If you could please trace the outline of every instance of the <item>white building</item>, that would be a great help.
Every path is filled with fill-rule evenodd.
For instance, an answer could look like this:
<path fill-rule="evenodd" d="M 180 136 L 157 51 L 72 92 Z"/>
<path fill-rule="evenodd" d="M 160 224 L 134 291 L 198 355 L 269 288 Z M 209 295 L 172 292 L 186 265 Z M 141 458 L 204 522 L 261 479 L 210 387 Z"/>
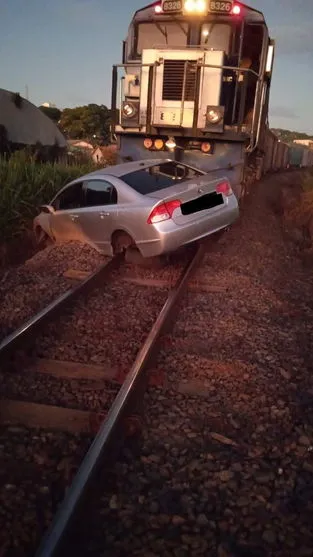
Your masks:
<path fill-rule="evenodd" d="M 313 140 L 307 139 L 297 139 L 299 140 L 294 140 L 294 143 L 301 145 L 303 145 L 309 147 L 311 149 L 313 149 Z"/>
<path fill-rule="evenodd" d="M 56 108 L 56 105 L 53 103 L 47 102 L 45 102 L 40 105 L 41 106 L 49 108 Z"/>

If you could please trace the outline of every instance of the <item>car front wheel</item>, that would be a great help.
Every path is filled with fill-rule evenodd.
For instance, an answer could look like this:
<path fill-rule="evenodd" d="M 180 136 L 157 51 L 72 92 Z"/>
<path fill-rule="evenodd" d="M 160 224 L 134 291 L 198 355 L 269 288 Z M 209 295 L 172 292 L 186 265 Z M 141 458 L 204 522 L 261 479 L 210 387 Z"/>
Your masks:
<path fill-rule="evenodd" d="M 44 249 L 49 246 L 53 244 L 52 240 L 49 236 L 41 227 L 37 227 L 35 231 L 35 243 L 37 248 L 40 249 Z"/>

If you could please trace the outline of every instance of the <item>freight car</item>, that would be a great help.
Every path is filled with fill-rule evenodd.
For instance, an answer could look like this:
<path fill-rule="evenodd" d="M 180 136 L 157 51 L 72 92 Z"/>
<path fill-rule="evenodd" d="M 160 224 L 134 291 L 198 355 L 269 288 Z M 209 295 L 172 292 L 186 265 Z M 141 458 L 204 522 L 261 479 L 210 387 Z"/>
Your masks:
<path fill-rule="evenodd" d="M 229 0 L 159 0 L 135 12 L 123 45 L 123 62 L 113 67 L 112 90 L 112 133 L 117 142 L 119 162 L 149 158 L 172 158 L 203 170 L 215 178 L 228 177 L 238 198 L 242 197 L 255 177 L 259 177 L 265 172 L 287 168 L 289 164 L 289 148 L 270 131 L 268 125 L 268 108 L 275 44 L 270 37 L 263 13 L 240 2 Z"/>
<path fill-rule="evenodd" d="M 289 148 L 288 144 L 283 142 L 270 130 L 266 128 L 265 138 L 266 136 L 265 150 L 265 159 L 267 158 L 269 165 L 266 172 L 272 171 L 276 171 L 288 168 L 289 160 Z"/>
<path fill-rule="evenodd" d="M 313 167 L 313 150 L 303 145 L 291 145 L 289 151 L 289 167 L 294 168 Z"/>

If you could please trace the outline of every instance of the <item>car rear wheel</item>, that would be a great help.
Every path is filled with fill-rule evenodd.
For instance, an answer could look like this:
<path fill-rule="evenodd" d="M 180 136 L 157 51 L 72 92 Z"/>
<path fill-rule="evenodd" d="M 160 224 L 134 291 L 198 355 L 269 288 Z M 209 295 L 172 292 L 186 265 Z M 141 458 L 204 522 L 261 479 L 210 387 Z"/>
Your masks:
<path fill-rule="evenodd" d="M 122 231 L 118 232 L 113 233 L 112 241 L 112 245 L 113 253 L 115 254 L 122 253 L 126 253 L 127 249 L 128 249 L 135 246 L 135 243 L 131 236 L 126 233 Z"/>
<path fill-rule="evenodd" d="M 120 231 L 113 234 L 112 241 L 112 248 L 114 254 L 123 253 L 125 254 L 125 262 L 134 265 L 138 265 L 143 267 L 147 267 L 156 269 L 164 266 L 165 259 L 161 257 L 143 257 L 139 249 L 137 248 L 135 243 L 131 236 L 124 232 Z"/>
<path fill-rule="evenodd" d="M 134 241 L 130 235 L 122 231 L 118 232 L 113 233 L 112 242 L 113 253 L 116 254 L 120 253 L 124 253 L 126 262 L 132 264 L 138 265 L 142 264 L 144 259 L 137 247 Z"/>
<path fill-rule="evenodd" d="M 167 257 L 165 256 L 143 257 L 138 248 L 134 247 L 129 247 L 125 253 L 125 261 L 130 264 L 137 265 L 142 267 L 151 269 L 156 270 L 163 268 L 167 263 Z"/>

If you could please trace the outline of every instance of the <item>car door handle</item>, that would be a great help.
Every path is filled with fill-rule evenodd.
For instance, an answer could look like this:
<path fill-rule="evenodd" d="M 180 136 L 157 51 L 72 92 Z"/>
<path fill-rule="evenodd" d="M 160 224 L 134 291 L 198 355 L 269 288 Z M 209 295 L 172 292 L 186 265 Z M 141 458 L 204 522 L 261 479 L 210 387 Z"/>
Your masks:
<path fill-rule="evenodd" d="M 79 215 L 75 214 L 71 214 L 70 217 L 72 221 L 74 221 L 78 219 L 79 217 Z"/>
<path fill-rule="evenodd" d="M 102 219 L 106 217 L 110 216 L 110 213 L 106 212 L 100 212 L 100 218 Z"/>

